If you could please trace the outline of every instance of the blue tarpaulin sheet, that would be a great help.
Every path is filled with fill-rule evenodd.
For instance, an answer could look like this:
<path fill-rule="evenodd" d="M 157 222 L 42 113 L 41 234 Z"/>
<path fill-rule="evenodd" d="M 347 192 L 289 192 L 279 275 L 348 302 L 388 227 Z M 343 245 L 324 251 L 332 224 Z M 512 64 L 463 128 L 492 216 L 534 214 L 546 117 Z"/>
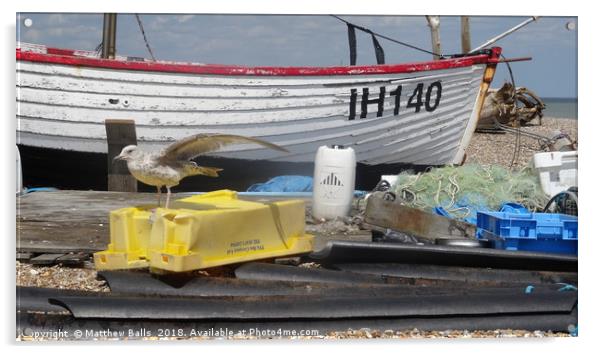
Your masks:
<path fill-rule="evenodd" d="M 313 191 L 313 178 L 309 176 L 286 175 L 275 177 L 264 183 L 257 183 L 250 186 L 246 192 L 240 193 L 242 195 L 248 195 L 252 193 L 256 195 L 259 193 L 285 193 L 290 196 L 294 195 L 291 193 L 307 193 L 307 196 L 311 196 L 311 192 Z M 362 197 L 367 193 L 364 191 L 354 190 L 354 197 Z"/>
<path fill-rule="evenodd" d="M 311 192 L 313 187 L 313 178 L 308 176 L 284 175 L 286 176 L 277 176 L 264 183 L 257 183 L 250 186 L 247 190 L 247 192 Z"/>

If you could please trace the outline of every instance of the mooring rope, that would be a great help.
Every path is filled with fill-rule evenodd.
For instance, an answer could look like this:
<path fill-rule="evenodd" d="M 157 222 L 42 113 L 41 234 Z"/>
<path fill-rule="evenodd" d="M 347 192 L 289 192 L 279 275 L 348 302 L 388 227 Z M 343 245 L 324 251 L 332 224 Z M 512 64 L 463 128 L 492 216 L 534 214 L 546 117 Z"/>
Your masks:
<path fill-rule="evenodd" d="M 377 37 L 379 37 L 397 44 L 404 46 L 426 53 L 443 58 L 444 55 L 432 52 L 428 50 L 415 46 L 411 44 L 400 41 L 389 37 L 375 32 L 367 28 L 354 24 L 335 15 L 329 15 L 343 22 L 349 26 L 353 26 L 353 27 Z"/>
<path fill-rule="evenodd" d="M 103 46 L 103 42 L 101 41 L 95 48 L 96 55 L 99 56 L 101 55 Z"/>
<path fill-rule="evenodd" d="M 142 34 L 147 49 L 153 61 L 157 61 L 156 60 L 150 46 L 146 36 L 144 28 L 141 20 L 138 14 L 135 14 L 135 16 Z"/>
<path fill-rule="evenodd" d="M 516 159 L 519 154 L 520 150 L 520 136 L 521 132 L 520 127 L 520 120 L 518 127 L 516 130 L 516 134 L 515 145 L 512 159 L 509 167 L 513 167 L 515 163 Z M 512 70 L 509 62 L 505 61 L 511 80 L 513 88 L 513 102 L 514 110 L 516 110 L 517 99 L 516 94 L 516 86 Z M 503 54 L 499 54 L 504 60 L 506 59 Z"/>

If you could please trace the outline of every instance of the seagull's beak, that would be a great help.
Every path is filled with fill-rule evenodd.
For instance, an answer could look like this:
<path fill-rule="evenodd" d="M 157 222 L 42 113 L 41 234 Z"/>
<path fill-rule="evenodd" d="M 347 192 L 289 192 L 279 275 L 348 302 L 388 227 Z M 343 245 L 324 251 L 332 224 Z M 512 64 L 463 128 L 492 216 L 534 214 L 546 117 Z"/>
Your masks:
<path fill-rule="evenodd" d="M 121 155 L 119 155 L 115 157 L 114 156 L 113 163 L 114 163 L 119 160 L 125 160 L 125 156 L 124 156 L 120 154 Z"/>

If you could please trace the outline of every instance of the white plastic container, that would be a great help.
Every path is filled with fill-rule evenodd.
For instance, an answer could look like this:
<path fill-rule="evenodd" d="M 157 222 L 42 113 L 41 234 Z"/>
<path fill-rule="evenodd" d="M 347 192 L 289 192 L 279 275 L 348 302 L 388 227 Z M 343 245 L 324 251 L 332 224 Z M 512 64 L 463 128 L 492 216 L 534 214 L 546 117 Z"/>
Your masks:
<path fill-rule="evenodd" d="M 577 186 L 578 173 L 577 172 L 578 168 L 577 165 L 578 155 L 577 151 L 554 151 L 534 154 L 533 159 L 533 165 L 539 176 L 541 185 L 544 192 L 551 197 L 573 186 Z"/>
<path fill-rule="evenodd" d="M 312 215 L 318 219 L 333 219 L 337 217 L 344 217 L 348 215 L 352 204 L 355 185 L 356 159 L 355 152 L 352 148 L 345 148 L 341 146 L 332 146 L 334 147 L 321 146 L 316 153 L 313 184 L 313 198 Z"/>
<path fill-rule="evenodd" d="M 396 185 L 397 184 L 398 176 L 399 175 L 381 175 L 381 181 L 387 181 L 392 187 Z"/>

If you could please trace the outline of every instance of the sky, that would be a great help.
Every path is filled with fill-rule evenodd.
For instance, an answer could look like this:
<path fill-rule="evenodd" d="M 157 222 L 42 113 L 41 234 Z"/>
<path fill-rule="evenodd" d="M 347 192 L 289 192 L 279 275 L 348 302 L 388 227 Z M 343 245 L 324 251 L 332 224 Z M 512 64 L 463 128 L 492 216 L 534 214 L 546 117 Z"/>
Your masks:
<path fill-rule="evenodd" d="M 346 25 L 329 15 L 234 15 L 172 14 L 140 14 L 146 35 L 156 58 L 161 60 L 257 66 L 322 66 L 345 65 L 349 64 L 349 51 Z M 543 17 L 496 43 L 507 58 L 520 57 L 532 57 L 532 61 L 511 63 L 516 85 L 527 87 L 542 97 L 577 97 L 577 28 L 568 31 L 567 23 L 578 25 L 576 17 Z M 17 40 L 61 48 L 94 50 L 102 40 L 103 14 L 97 13 L 17 13 Z M 431 50 L 430 31 L 424 16 L 340 16 L 348 21 L 389 37 L 426 49 Z M 117 54 L 150 58 L 134 14 L 120 13 L 117 24 Z M 470 17 L 471 25 L 471 43 L 473 48 L 527 19 L 519 16 Z M 460 17 L 444 15 L 441 19 L 441 40 L 443 54 L 461 53 L 460 30 Z M 433 56 L 380 39 L 387 64 L 430 60 Z M 370 36 L 358 31 L 358 64 L 376 64 L 375 55 Z M 506 65 L 498 67 L 493 87 L 499 87 L 505 81 L 511 81 Z M 24 26 L 25 19 L 31 19 L 31 27 Z"/>

